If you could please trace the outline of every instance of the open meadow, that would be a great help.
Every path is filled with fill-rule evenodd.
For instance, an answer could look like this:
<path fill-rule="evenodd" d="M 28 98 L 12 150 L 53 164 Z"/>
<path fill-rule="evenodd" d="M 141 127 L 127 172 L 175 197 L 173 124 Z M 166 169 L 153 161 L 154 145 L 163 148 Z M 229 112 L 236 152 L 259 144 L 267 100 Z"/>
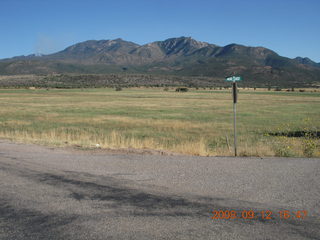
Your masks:
<path fill-rule="evenodd" d="M 231 92 L 227 90 L 198 90 L 192 89 L 188 92 L 175 92 L 174 87 L 165 92 L 162 88 L 134 88 L 117 91 L 106 87 L 97 89 L 0 89 L 0 137 L 21 142 L 29 142 L 57 146 L 77 146 L 83 148 L 100 148 L 117 149 L 121 148 L 150 149 L 202 156 L 233 156 L 233 123 L 232 100 Z M 240 89 L 239 100 L 237 106 L 238 140 L 238 153 L 242 156 L 293 156 L 320 157 L 320 142 L 319 138 L 320 122 L 320 92 L 282 92 Z"/>

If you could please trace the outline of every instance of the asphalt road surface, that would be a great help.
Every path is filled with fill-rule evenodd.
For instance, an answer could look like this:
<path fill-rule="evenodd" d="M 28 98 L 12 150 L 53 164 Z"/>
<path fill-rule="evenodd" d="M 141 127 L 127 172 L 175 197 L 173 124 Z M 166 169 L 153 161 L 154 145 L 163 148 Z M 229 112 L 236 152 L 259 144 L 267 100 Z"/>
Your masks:
<path fill-rule="evenodd" d="M 17 144 L 0 140 L 0 239 L 10 240 L 33 239 L 166 239 L 320 239 L 320 159 L 282 158 L 239 158 L 217 157 L 166 156 L 156 155 L 119 154 L 58 149 L 29 145 Z M 236 219 L 212 219 L 215 215 L 223 218 L 229 216 L 227 211 L 234 211 Z M 286 220 L 278 211 L 287 211 L 290 217 Z M 221 211 L 219 216 L 214 211 Z"/>

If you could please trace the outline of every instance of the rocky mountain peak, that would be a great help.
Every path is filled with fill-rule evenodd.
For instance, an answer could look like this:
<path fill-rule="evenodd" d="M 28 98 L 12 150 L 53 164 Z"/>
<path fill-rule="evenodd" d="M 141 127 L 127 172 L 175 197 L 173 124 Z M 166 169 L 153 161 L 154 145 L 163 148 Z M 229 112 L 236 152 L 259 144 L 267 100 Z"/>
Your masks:
<path fill-rule="evenodd" d="M 209 45 L 209 43 L 197 41 L 190 37 L 180 37 L 178 38 L 170 38 L 164 41 L 160 42 L 160 45 L 167 55 L 176 54 L 180 53 L 182 55 L 186 55 L 191 53 L 201 48 L 205 47 Z"/>

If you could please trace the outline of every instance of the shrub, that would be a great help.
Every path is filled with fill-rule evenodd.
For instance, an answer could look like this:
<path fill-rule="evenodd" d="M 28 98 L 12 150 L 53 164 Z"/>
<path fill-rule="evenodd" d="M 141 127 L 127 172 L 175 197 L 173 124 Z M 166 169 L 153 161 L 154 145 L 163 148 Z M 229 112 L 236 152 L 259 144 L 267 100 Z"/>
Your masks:
<path fill-rule="evenodd" d="M 312 157 L 317 147 L 317 144 L 315 138 L 314 139 L 312 133 L 307 133 L 304 138 L 303 141 L 303 154 L 307 157 Z"/>
<path fill-rule="evenodd" d="M 282 145 L 281 144 L 276 146 L 275 147 L 275 156 L 280 157 L 290 157 L 294 156 L 294 155 L 291 150 L 290 146 Z"/>
<path fill-rule="evenodd" d="M 295 155 L 292 149 L 292 147 L 290 143 L 288 138 L 284 136 L 283 136 L 278 139 L 281 141 L 277 142 L 274 142 L 273 148 L 275 153 L 275 156 L 280 157 L 291 157 Z"/>
<path fill-rule="evenodd" d="M 120 87 L 116 87 L 115 90 L 118 91 L 122 91 L 122 88 Z"/>
<path fill-rule="evenodd" d="M 187 92 L 188 90 L 188 88 L 184 87 L 179 87 L 178 89 L 177 87 L 175 91 L 178 92 Z"/>

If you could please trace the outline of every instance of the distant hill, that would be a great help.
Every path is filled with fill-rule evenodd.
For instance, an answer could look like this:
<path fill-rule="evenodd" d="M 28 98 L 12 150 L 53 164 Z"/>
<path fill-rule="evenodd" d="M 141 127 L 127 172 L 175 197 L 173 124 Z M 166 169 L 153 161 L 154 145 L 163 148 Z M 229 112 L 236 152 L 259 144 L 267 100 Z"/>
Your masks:
<path fill-rule="evenodd" d="M 244 79 L 258 84 L 280 86 L 314 86 L 320 84 L 320 63 L 316 63 L 308 58 L 299 57 L 292 59 L 280 56 L 273 51 L 263 47 L 251 47 L 235 44 L 231 44 L 223 47 L 208 43 L 195 40 L 189 37 L 181 37 L 177 38 L 171 38 L 164 41 L 158 41 L 142 45 L 120 39 L 110 40 L 92 40 L 78 43 L 54 54 L 37 56 L 35 55 L 23 56 L 0 60 L 0 75 L 68 73 L 85 74 L 103 74 L 118 73 L 171 75 L 192 77 L 197 76 L 220 78 L 233 74 L 242 75 Z"/>

